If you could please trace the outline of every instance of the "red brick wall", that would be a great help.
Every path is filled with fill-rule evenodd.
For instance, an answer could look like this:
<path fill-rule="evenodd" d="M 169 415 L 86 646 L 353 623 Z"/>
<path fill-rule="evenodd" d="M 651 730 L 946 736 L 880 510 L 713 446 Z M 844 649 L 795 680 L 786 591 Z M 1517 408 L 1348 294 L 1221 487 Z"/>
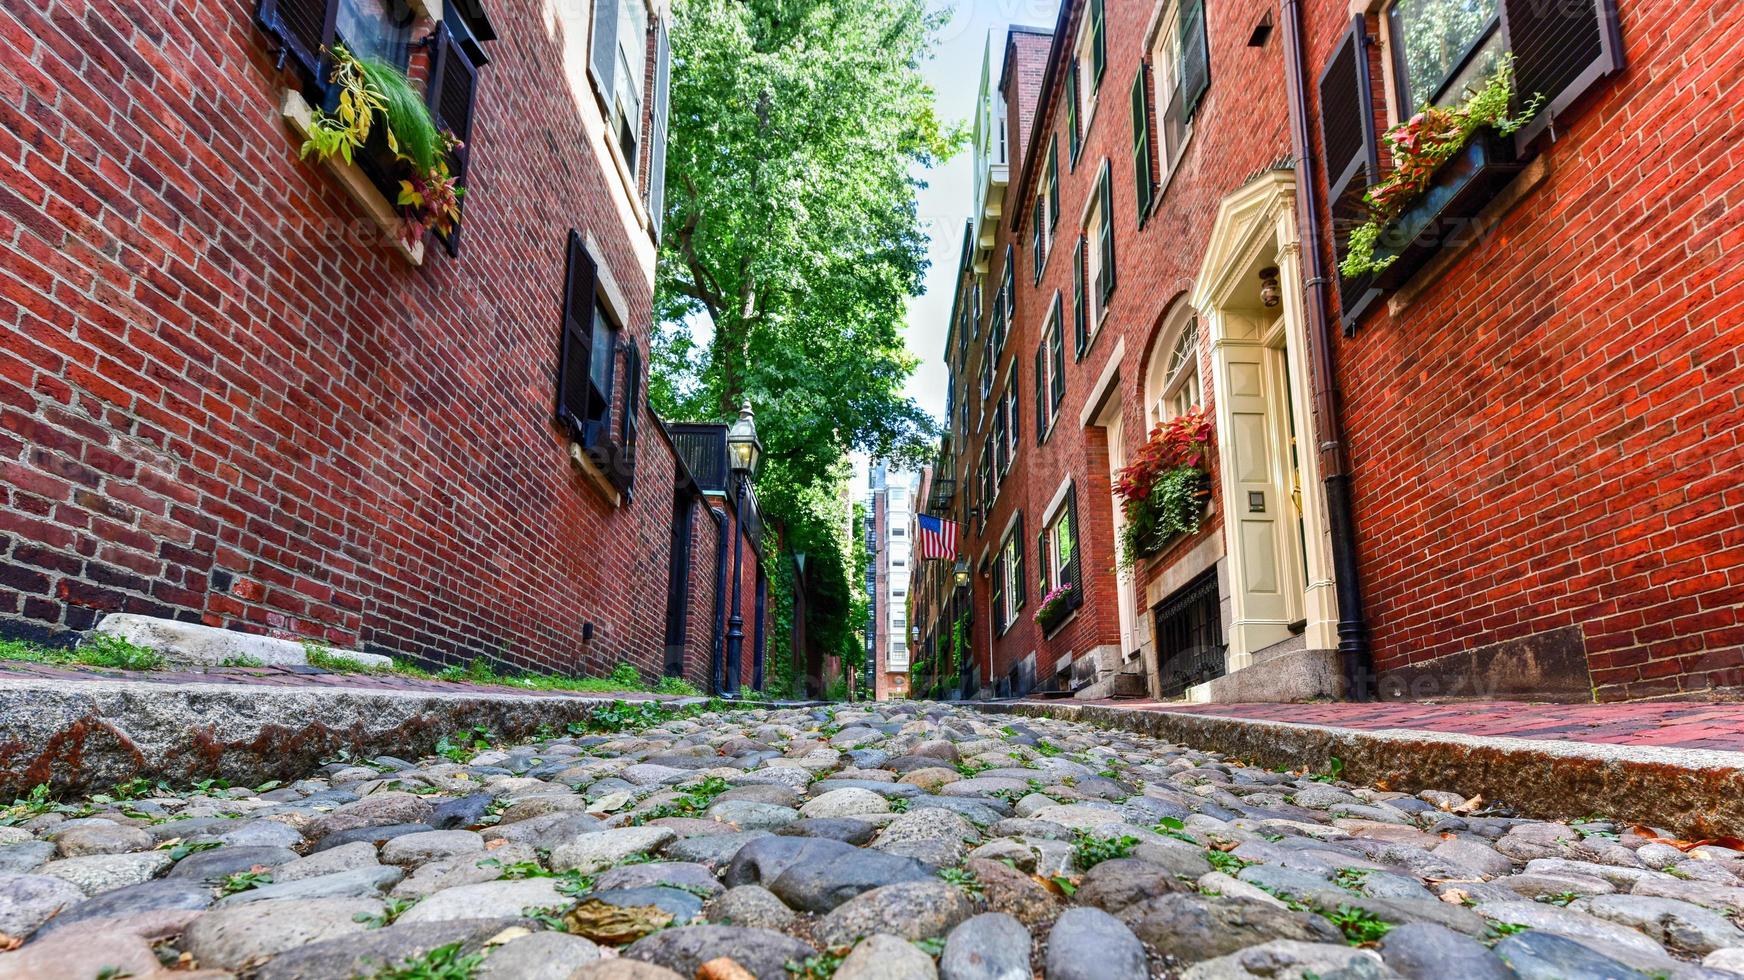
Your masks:
<path fill-rule="evenodd" d="M 1246 46 L 1251 27 L 1272 5 L 1256 0 L 1235 4 L 1207 4 L 1213 78 L 1178 169 L 1143 228 L 1138 228 L 1128 100 L 1152 13 L 1150 5 L 1107 4 L 1108 64 L 1076 167 L 1068 167 L 1062 74 L 1057 74 L 1046 105 L 1037 110 L 1038 148 L 1057 132 L 1061 159 L 1061 214 L 1040 285 L 1033 285 L 1029 216 L 1045 163 L 1039 158 L 1021 176 L 1014 170 L 989 282 L 997 282 L 1006 239 L 1016 243 L 1018 313 L 1005 356 L 1016 361 L 1024 415 L 1022 448 L 988 522 L 988 538 L 998 533 L 1012 509 L 1024 509 L 1030 596 L 1017 624 L 994 647 L 991 672 L 998 677 L 1035 650 L 1037 681 L 1047 678 L 1061 657 L 1120 642 L 1106 430 L 1078 423 L 1116 347 L 1122 350 L 1114 385 L 1121 399 L 1127 459 L 1146 441 L 1144 374 L 1164 319 L 1196 278 L 1220 200 L 1290 152 L 1281 50 L 1276 37 L 1262 50 Z M 1117 281 L 1101 330 L 1081 360 L 1074 360 L 1071 335 L 1072 251 L 1104 157 L 1111 161 Z M 1038 523 L 1062 480 L 1069 476 L 1077 487 L 1085 602 L 1075 619 L 1044 640 L 1034 623 Z M 1046 444 L 1035 446 L 1033 380 L 1035 351 L 1056 289 L 1062 297 L 1066 334 L 1066 393 Z M 1138 569 L 1137 631 L 1142 638 L 1151 629 L 1142 598 L 1142 585 L 1207 537 L 1222 534 L 1221 509 L 1215 501 L 1199 535 L 1173 543 Z M 1202 403 L 1212 406 L 1209 340 L 1201 331 Z M 1082 3 L 1071 12 L 1061 44 L 1070 51 Z M 971 350 L 967 393 L 974 401 L 977 360 Z M 987 610 L 986 581 L 977 577 L 977 608 Z M 977 632 L 985 636 L 990 618 L 982 616 Z M 971 539 L 977 556 L 983 542 Z"/>
<path fill-rule="evenodd" d="M 571 468 L 550 417 L 565 236 L 571 226 L 591 233 L 629 306 L 629 323 L 645 349 L 651 285 L 612 203 L 616 176 L 597 167 L 563 76 L 565 38 L 551 36 L 531 3 L 502 3 L 491 10 L 501 40 L 481 76 L 462 252 L 455 261 L 433 249 L 420 269 L 394 255 L 324 168 L 304 161 L 276 109 L 282 83 L 244 1 L 199 0 L 157 20 L 137 4 L 63 0 L 50 4 L 8 4 L 0 20 L 0 384 L 0 633 L 52 638 L 112 609 L 171 616 L 449 662 L 484 654 L 539 668 L 599 670 L 625 658 L 651 676 L 660 673 L 674 460 L 644 409 L 635 499 L 614 509 Z"/>
<path fill-rule="evenodd" d="M 1743 171 L 1736 165 L 1744 121 L 1733 108 L 1744 94 L 1744 78 L 1735 69 L 1744 44 L 1744 9 L 1660 0 L 1621 0 L 1618 5 L 1628 67 L 1559 123 L 1560 139 L 1544 153 L 1550 172 L 1493 232 L 1395 317 L 1383 308 L 1336 348 L 1350 440 L 1369 627 L 1382 670 L 1570 626 L 1581 629 L 1595 694 L 1604 700 L 1744 686 L 1744 376 L 1737 354 L 1744 337 L 1738 298 L 1744 279 Z M 1315 22 L 1312 67 L 1329 58 L 1340 24 L 1332 10 Z"/>

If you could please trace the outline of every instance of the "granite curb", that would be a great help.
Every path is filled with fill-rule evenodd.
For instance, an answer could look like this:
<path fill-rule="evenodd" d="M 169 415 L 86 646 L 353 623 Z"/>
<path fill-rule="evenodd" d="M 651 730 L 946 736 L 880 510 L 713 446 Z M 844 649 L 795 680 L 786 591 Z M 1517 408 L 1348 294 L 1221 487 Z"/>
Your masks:
<path fill-rule="evenodd" d="M 113 678 L 52 681 L 0 678 L 0 792 L 19 795 L 44 782 L 57 793 L 101 791 L 130 778 L 166 779 L 179 786 L 200 778 L 223 778 L 237 784 L 299 778 L 340 754 L 416 756 L 430 753 L 440 737 L 481 725 L 503 738 L 526 738 L 544 724 L 560 729 L 621 698 L 605 695 L 409 691 L 327 686 L 255 686 L 231 683 L 166 684 Z M 706 701 L 699 698 L 660 698 L 675 708 Z"/>
<path fill-rule="evenodd" d="M 1139 733 L 1202 750 L 1214 751 L 1262 766 L 1325 772 L 1339 759 L 1342 779 L 1404 792 L 1451 788 L 1511 807 L 1520 814 L 1545 819 L 1578 819 L 1597 812 L 1674 831 L 1693 838 L 1744 834 L 1744 752 L 1538 740 L 1400 729 L 1366 730 L 1182 712 L 1043 702 L 969 703 L 985 713 L 1050 717 Z"/>

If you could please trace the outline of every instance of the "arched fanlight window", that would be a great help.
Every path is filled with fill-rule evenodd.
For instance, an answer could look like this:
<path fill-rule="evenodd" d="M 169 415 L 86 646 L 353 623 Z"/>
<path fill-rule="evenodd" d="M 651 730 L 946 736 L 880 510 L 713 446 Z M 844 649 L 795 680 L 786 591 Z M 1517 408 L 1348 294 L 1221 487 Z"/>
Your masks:
<path fill-rule="evenodd" d="M 1199 366 L 1199 327 L 1197 317 L 1184 301 L 1170 314 L 1163 330 L 1158 332 L 1157 347 L 1152 353 L 1147 381 L 1146 401 L 1148 422 L 1153 427 L 1203 403 Z"/>

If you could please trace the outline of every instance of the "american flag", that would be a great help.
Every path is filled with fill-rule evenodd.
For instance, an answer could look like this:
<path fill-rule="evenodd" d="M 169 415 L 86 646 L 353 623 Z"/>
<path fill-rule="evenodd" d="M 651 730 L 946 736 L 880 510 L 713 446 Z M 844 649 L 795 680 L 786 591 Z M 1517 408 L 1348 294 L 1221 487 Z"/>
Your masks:
<path fill-rule="evenodd" d="M 917 514 L 919 556 L 922 560 L 929 559 L 955 560 L 957 556 L 957 523 L 933 516 Z"/>

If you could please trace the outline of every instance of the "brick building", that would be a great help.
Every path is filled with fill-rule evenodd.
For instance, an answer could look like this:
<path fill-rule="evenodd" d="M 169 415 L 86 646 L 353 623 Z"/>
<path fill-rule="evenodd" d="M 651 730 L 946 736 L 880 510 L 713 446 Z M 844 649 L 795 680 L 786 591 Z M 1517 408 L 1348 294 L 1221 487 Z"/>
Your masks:
<path fill-rule="evenodd" d="M 754 510 L 735 522 L 721 425 L 668 428 L 647 406 L 643 386 L 663 182 L 668 53 L 665 4 L 442 0 L 197 0 L 165 19 L 134 3 L 58 2 L 5 6 L 0 91 L 0 472 L 0 636 L 66 643 L 106 613 L 126 612 L 293 637 L 446 665 L 486 656 L 505 666 L 574 673 L 604 671 L 620 660 L 709 687 L 729 614 L 730 541 L 745 545 L 740 611 L 747 627 L 738 675 L 751 682 L 764 649 L 762 545 Z M 466 188 L 458 229 L 439 236 L 409 232 L 395 203 L 401 172 L 379 141 L 325 164 L 300 152 L 320 109 L 336 99 L 336 46 L 403 68 L 442 128 L 463 141 L 449 159 Z"/>
<path fill-rule="evenodd" d="M 976 183 L 945 355 L 951 370 L 950 415 L 938 463 L 955 481 L 927 505 L 963 524 L 969 584 L 931 592 L 914 611 L 930 650 L 961 621 L 972 623 L 973 665 L 926 680 L 969 695 L 1143 693 L 1220 700 L 1338 696 L 1378 684 L 1383 696 L 1477 695 L 1615 699 L 1744 688 L 1744 375 L 1735 352 L 1744 334 L 1736 300 L 1744 243 L 1732 211 L 1740 120 L 1725 111 L 1740 82 L 1722 66 L 1744 41 L 1744 13 L 1651 0 L 1231 0 L 1129 4 L 1065 0 L 1051 34 L 1015 28 L 990 45 L 976 148 Z M 1354 280 L 1339 275 L 1366 189 L 1393 170 L 1382 134 L 1424 104 L 1457 105 L 1504 61 L 1511 56 L 1519 106 L 1537 96 L 1542 110 L 1508 138 L 1486 132 L 1443 167 L 1380 237 L 1391 267 Z M 1153 539 L 1134 533 L 1112 485 L 1125 463 L 1142 458 L 1155 427 L 1199 409 L 1212 429 L 1198 528 Z M 1071 584 L 1037 624 L 1043 596 Z M 1121 533 L 1145 546 L 1121 562 Z"/>

